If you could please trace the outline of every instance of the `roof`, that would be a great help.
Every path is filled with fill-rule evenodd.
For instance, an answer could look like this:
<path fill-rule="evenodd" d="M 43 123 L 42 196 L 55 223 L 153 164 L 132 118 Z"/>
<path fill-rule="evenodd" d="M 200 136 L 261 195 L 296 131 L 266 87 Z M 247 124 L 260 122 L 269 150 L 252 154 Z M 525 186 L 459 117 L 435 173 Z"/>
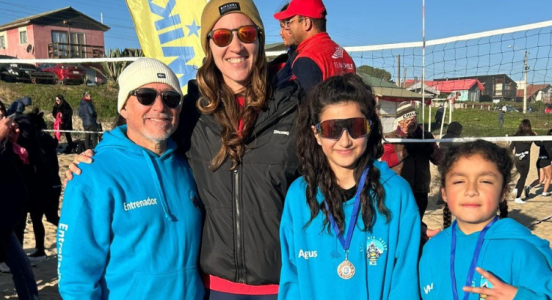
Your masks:
<path fill-rule="evenodd" d="M 512 78 L 505 74 L 493 74 L 489 75 L 479 75 L 469 76 L 459 77 L 451 78 L 453 77 L 448 78 L 444 78 L 434 79 L 434 81 L 446 81 L 464 79 L 480 79 L 481 81 L 485 81 L 482 79 L 486 78 L 490 78 L 501 77 L 507 78 L 510 81 L 514 81 Z"/>
<path fill-rule="evenodd" d="M 361 73 L 357 73 L 363 80 L 364 82 L 372 87 L 374 95 L 380 99 L 389 101 L 398 102 L 409 100 L 413 100 L 422 101 L 422 95 L 407 90 L 403 88 L 397 87 L 395 84 L 382 79 L 371 76 Z"/>
<path fill-rule="evenodd" d="M 457 79 L 459 80 L 437 81 L 425 81 L 425 85 L 441 92 L 442 93 L 451 93 L 452 91 L 467 90 L 471 89 L 476 84 L 481 91 L 485 90 L 485 88 L 479 80 L 475 79 Z M 405 86 L 410 87 L 414 84 L 414 80 L 408 80 L 405 82 Z"/>
<path fill-rule="evenodd" d="M 433 94 L 440 94 L 440 91 L 437 90 L 424 84 L 424 91 Z M 414 90 L 421 89 L 421 82 L 417 82 L 417 83 L 411 85 L 407 88 L 406 89 L 410 91 Z"/>
<path fill-rule="evenodd" d="M 533 96 L 540 91 L 551 87 L 551 85 L 549 84 L 543 84 L 535 85 L 531 84 L 527 86 L 527 97 L 529 98 Z M 522 89 L 518 89 L 516 92 L 516 97 L 519 98 L 523 98 L 524 94 L 524 90 Z"/>
<path fill-rule="evenodd" d="M 64 27 L 69 26 L 64 22 L 71 20 L 71 27 L 76 28 L 89 29 L 94 30 L 107 31 L 111 28 L 80 12 L 70 6 L 56 10 L 50 11 L 16 20 L 2 25 L 0 25 L 0 31 L 2 31 L 10 29 L 34 24 L 41 25 L 55 25 Z"/>

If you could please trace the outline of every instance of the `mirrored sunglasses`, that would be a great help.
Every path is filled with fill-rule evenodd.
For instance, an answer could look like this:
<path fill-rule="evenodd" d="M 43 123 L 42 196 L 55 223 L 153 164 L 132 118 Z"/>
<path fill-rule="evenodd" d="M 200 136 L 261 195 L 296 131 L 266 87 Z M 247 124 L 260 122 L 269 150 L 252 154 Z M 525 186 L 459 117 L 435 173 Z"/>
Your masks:
<path fill-rule="evenodd" d="M 316 130 L 320 136 L 327 139 L 338 140 L 340 139 L 344 131 L 346 130 L 351 138 L 356 139 L 364 136 L 370 134 L 370 127 L 373 123 L 371 121 L 364 118 L 352 118 L 348 119 L 337 119 L 327 120 L 322 122 L 315 125 Z"/>
<path fill-rule="evenodd" d="M 228 29 L 222 28 L 210 31 L 207 37 L 212 40 L 219 47 L 225 47 L 229 45 L 232 41 L 234 36 L 233 32 L 237 32 L 237 35 L 240 41 L 244 43 L 252 43 L 256 41 L 258 36 L 259 28 L 253 25 L 246 25 L 240 27 L 236 29 Z"/>
<path fill-rule="evenodd" d="M 157 96 L 161 96 L 161 100 L 165 106 L 171 109 L 177 108 L 181 104 L 182 96 L 177 92 L 172 90 L 160 92 L 154 89 L 150 88 L 140 88 L 129 92 L 129 95 L 135 96 L 140 104 L 147 106 L 153 105 L 156 100 Z"/>

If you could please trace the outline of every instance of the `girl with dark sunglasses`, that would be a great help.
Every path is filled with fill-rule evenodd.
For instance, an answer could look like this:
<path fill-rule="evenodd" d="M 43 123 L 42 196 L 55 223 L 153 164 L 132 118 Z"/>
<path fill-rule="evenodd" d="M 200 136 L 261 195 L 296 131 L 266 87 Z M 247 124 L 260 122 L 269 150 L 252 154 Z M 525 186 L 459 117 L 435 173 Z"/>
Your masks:
<path fill-rule="evenodd" d="M 417 263 L 420 238 L 420 219 L 412 193 L 407 182 L 377 159 L 382 156 L 382 124 L 376 113 L 376 104 L 370 87 L 364 84 L 361 78 L 353 74 L 328 78 L 309 94 L 308 105 L 302 108 L 299 114 L 297 151 L 301 162 L 301 170 L 304 175 L 292 184 L 286 197 L 280 230 L 282 253 L 282 266 L 279 299 L 419 299 L 417 272 Z"/>

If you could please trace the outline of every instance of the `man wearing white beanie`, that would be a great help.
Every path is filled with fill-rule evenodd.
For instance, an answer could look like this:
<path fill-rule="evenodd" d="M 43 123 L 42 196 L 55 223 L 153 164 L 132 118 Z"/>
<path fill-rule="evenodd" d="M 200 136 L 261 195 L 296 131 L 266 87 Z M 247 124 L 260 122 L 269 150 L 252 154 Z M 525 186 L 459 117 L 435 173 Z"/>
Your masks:
<path fill-rule="evenodd" d="M 176 153 L 176 143 L 169 138 L 177 126 L 182 103 L 182 94 L 177 76 L 163 63 L 155 59 L 141 58 L 127 67 L 119 77 L 118 111 L 128 122 L 104 134 L 102 142 L 96 147 L 93 164 L 81 166 L 83 173 L 69 182 L 66 188 L 57 239 L 59 290 L 63 299 L 202 299 L 204 291 L 197 267 L 201 233 L 201 211 L 198 207 L 197 193 L 189 165 L 184 157 Z"/>

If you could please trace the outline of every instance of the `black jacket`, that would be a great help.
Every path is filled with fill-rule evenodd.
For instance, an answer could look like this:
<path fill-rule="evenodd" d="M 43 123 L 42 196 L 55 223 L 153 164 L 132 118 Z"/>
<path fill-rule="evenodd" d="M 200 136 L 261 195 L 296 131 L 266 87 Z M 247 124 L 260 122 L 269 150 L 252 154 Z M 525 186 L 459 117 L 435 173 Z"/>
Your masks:
<path fill-rule="evenodd" d="M 92 101 L 87 101 L 83 99 L 81 99 L 78 110 L 78 114 L 81 119 L 82 119 L 83 126 L 87 126 L 96 125 L 97 123 L 97 114 L 93 105 Z"/>
<path fill-rule="evenodd" d="M 18 223 L 22 218 L 24 211 L 25 200 L 27 196 L 27 191 L 21 176 L 15 163 L 13 150 L 11 142 L 5 143 L 0 141 L 0 239 L 4 238 L 10 234 Z"/>
<path fill-rule="evenodd" d="M 58 105 L 54 105 L 52 112 L 54 119 L 56 118 L 58 112 L 61 112 L 62 116 L 62 122 L 61 129 L 66 130 L 71 130 L 73 129 L 72 122 L 73 110 L 69 103 L 67 101 L 63 101 L 58 107 Z"/>
<path fill-rule="evenodd" d="M 197 183 L 198 191 L 205 208 L 205 216 L 200 257 L 200 266 L 203 272 L 235 282 L 254 285 L 269 284 L 278 284 L 281 265 L 281 257 L 279 237 L 279 227 L 285 196 L 289 186 L 298 176 L 299 161 L 296 155 L 296 141 L 295 122 L 298 106 L 303 96 L 295 82 L 286 83 L 276 90 L 266 109 L 260 112 L 247 144 L 247 150 L 236 170 L 230 172 L 231 164 L 228 159 L 215 173 L 209 167 L 212 160 L 221 149 L 221 127 L 213 115 L 200 114 L 196 108 L 197 94 L 197 87 L 190 81 L 188 94 L 184 102 L 179 129 L 174 136 L 187 157 Z"/>
<path fill-rule="evenodd" d="M 440 152 L 438 146 L 434 143 L 406 143 L 402 144 L 384 144 L 384 153 L 382 157 L 382 161 L 386 161 L 391 168 L 408 182 L 414 193 L 429 193 L 430 187 L 431 176 L 429 163 L 438 164 L 440 157 Z M 432 133 L 424 131 L 419 126 L 413 134 L 406 137 L 410 139 L 422 139 L 422 133 L 426 139 L 434 139 Z M 394 153 L 400 153 L 402 158 L 397 164 L 390 164 L 389 157 Z M 405 136 L 397 131 L 385 135 L 386 138 L 405 138 Z"/>

